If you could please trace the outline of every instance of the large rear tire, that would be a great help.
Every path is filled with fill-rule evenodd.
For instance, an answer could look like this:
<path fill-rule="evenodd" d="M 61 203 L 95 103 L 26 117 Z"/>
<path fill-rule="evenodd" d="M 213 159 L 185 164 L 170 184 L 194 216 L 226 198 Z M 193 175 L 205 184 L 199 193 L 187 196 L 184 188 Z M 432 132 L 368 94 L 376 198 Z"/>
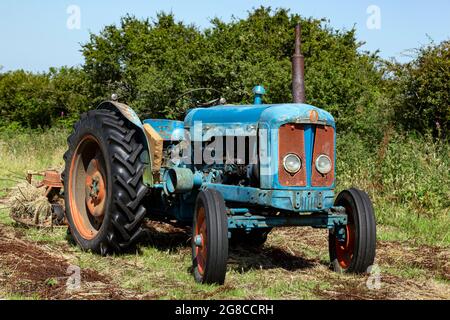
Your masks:
<path fill-rule="evenodd" d="M 198 283 L 207 284 L 223 284 L 225 280 L 227 266 L 228 252 L 228 223 L 225 202 L 222 195 L 218 191 L 210 189 L 200 192 L 197 199 L 194 217 L 192 244 L 193 271 L 195 279 Z"/>
<path fill-rule="evenodd" d="M 329 238 L 329 246 L 330 258 L 333 269 L 339 273 L 353 273 L 360 274 L 368 272 L 369 267 L 373 265 L 376 253 L 376 224 L 373 206 L 367 194 L 361 190 L 355 189 L 351 189 L 341 192 L 336 200 L 335 205 L 340 207 L 344 207 L 348 216 L 348 224 L 344 230 L 345 234 L 344 240 L 338 238 L 336 229 L 330 231 Z"/>
<path fill-rule="evenodd" d="M 143 155 L 145 148 L 136 131 L 119 113 L 107 110 L 94 110 L 82 115 L 80 120 L 74 127 L 74 132 L 68 139 L 69 148 L 64 157 L 66 163 L 64 175 L 66 214 L 69 225 L 70 231 L 75 241 L 83 250 L 90 251 L 103 255 L 122 252 L 135 243 L 144 232 L 141 227 L 146 211 L 143 201 L 148 189 L 143 182 L 143 177 L 145 165 Z"/>

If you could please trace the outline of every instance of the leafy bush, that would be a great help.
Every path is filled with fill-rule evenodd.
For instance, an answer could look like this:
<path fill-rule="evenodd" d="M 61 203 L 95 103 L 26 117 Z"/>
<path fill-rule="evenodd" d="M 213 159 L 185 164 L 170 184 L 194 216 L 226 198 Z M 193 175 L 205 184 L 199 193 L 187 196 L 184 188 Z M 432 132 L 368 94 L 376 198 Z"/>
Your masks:
<path fill-rule="evenodd" d="M 87 110 L 91 105 L 91 97 L 89 84 L 85 73 L 81 70 L 74 68 L 64 68 L 58 69 L 52 68 L 48 73 L 34 74 L 23 71 L 19 71 L 9 72 L 1 75 L 0 80 L 0 127 L 4 130 L 15 130 L 19 127 L 40 128 L 49 127 L 58 123 L 69 125 L 78 118 L 80 112 Z"/>
<path fill-rule="evenodd" d="M 218 96 L 217 89 L 230 103 L 245 104 L 253 101 L 252 87 L 257 84 L 264 84 L 269 91 L 264 100 L 268 103 L 282 103 L 291 101 L 291 57 L 293 50 L 293 28 L 301 19 L 303 32 L 303 50 L 306 61 L 306 85 L 308 102 L 331 112 L 337 120 L 339 132 L 354 132 L 367 141 L 380 142 L 386 129 L 392 125 L 424 133 L 431 130 L 435 137 L 446 137 L 450 131 L 450 41 L 429 45 L 418 50 L 416 59 L 404 65 L 383 62 L 374 54 L 360 51 L 361 44 L 355 39 L 355 30 L 336 30 L 330 27 L 324 19 L 303 18 L 284 9 L 273 10 L 262 7 L 249 12 L 246 18 L 225 22 L 217 18 L 211 20 L 211 27 L 204 30 L 177 21 L 172 14 L 161 13 L 153 20 L 148 19 L 140 20 L 132 16 L 125 16 L 118 25 L 106 26 L 99 34 L 90 34 L 90 40 L 81 47 L 86 61 L 82 69 L 72 68 L 50 69 L 49 73 L 35 74 L 22 71 L 0 73 L 0 127 L 12 129 L 19 127 L 48 127 L 54 124 L 68 126 L 76 120 L 79 114 L 109 98 L 114 91 L 122 101 L 131 105 L 143 117 L 181 119 L 188 108 L 195 106 L 198 101 L 207 101 Z M 187 91 L 197 88 L 208 88 L 185 95 Z"/>
<path fill-rule="evenodd" d="M 398 117 L 397 121 L 405 128 L 409 130 L 416 130 L 422 133 L 431 131 L 435 137 L 449 137 L 450 127 L 450 41 L 444 41 L 439 44 L 432 43 L 417 50 L 415 59 L 409 63 L 401 65 L 397 64 L 391 66 L 394 76 L 393 81 L 395 82 L 394 87 L 397 91 L 397 96 L 395 102 L 396 113 Z"/>
<path fill-rule="evenodd" d="M 382 200 L 403 205 L 411 205 L 418 214 L 426 218 L 447 217 L 450 213 L 450 146 L 445 143 L 436 141 L 430 136 L 403 136 L 389 130 L 381 143 L 374 148 L 362 140 L 355 134 L 341 135 L 338 140 L 338 179 L 339 189 L 357 186 L 366 190 L 370 193 L 376 202 Z"/>
<path fill-rule="evenodd" d="M 106 99 L 115 91 L 122 101 L 128 103 L 143 117 L 182 118 L 186 110 L 198 102 L 217 98 L 217 89 L 230 103 L 241 104 L 252 103 L 252 87 L 262 83 L 268 90 L 265 103 L 282 103 L 291 101 L 291 58 L 294 40 L 293 29 L 301 17 L 282 9 L 259 8 L 250 12 L 245 19 L 235 19 L 227 23 L 217 18 L 211 21 L 212 26 L 204 30 L 179 22 L 170 14 L 159 14 L 154 21 L 125 16 L 118 25 L 107 26 L 98 34 L 91 34 L 90 39 L 82 48 L 86 63 L 82 69 L 72 68 L 50 69 L 49 73 L 35 74 L 22 71 L 0 73 L 0 154 L 3 164 L 0 168 L 0 176 L 13 177 L 15 172 L 21 175 L 29 168 L 43 169 L 49 166 L 61 166 L 67 132 L 63 129 L 78 119 L 78 115 Z M 377 55 L 359 51 L 361 44 L 356 41 L 355 30 L 339 31 L 329 27 L 326 20 L 302 18 L 303 44 L 306 66 L 307 102 L 330 111 L 336 117 L 338 126 L 338 190 L 354 186 L 367 190 L 374 201 L 379 224 L 396 228 L 394 233 L 400 239 L 417 239 L 426 243 L 450 245 L 448 230 L 450 222 L 450 147 L 445 138 L 450 131 L 450 41 L 437 45 L 433 44 L 418 50 L 416 59 L 404 65 L 380 61 Z M 182 95 L 196 87 L 207 89 Z M 10 182 L 0 181 L 0 189 L 8 186 Z M 31 129 L 54 126 L 50 130 Z"/>
<path fill-rule="evenodd" d="M 374 202 L 377 220 L 380 225 L 396 227 L 392 235 L 394 239 L 422 243 L 450 246 L 450 235 L 447 230 L 450 220 L 450 145 L 442 141 L 437 141 L 430 135 L 426 136 L 402 135 L 390 130 L 385 135 L 380 144 L 373 144 L 353 133 L 338 136 L 338 158 L 337 167 L 338 191 L 354 186 L 366 190 Z"/>
<path fill-rule="evenodd" d="M 92 86 L 87 76 L 83 70 L 75 68 L 68 68 L 64 67 L 59 69 L 51 68 L 48 75 L 50 79 L 52 94 L 52 125 L 58 125 L 69 126 L 79 119 L 80 114 L 96 106 L 92 93 Z"/>
<path fill-rule="evenodd" d="M 247 19 L 234 19 L 228 24 L 216 18 L 212 20 L 212 27 L 200 32 L 195 26 L 176 21 L 172 14 L 159 14 L 155 21 L 141 20 L 128 16 L 122 19 L 120 25 L 107 26 L 99 35 L 92 34 L 89 42 L 83 45 L 83 52 L 86 61 L 84 69 L 96 87 L 97 96 L 108 97 L 114 90 L 140 114 L 150 117 L 182 118 L 185 110 L 200 100 L 208 100 L 215 95 L 214 91 L 195 92 L 190 99 L 178 99 L 187 90 L 198 88 L 212 88 L 222 91 L 229 102 L 239 104 L 251 103 L 253 99 L 252 88 L 259 83 L 265 85 L 269 91 L 264 101 L 271 103 L 282 103 L 292 101 L 291 90 L 291 57 L 293 53 L 294 29 L 301 17 L 282 9 L 274 10 L 262 7 L 249 13 Z M 309 18 L 302 21 L 308 102 L 333 112 L 341 130 L 355 130 L 359 132 L 374 131 L 379 137 L 381 130 L 373 123 L 379 123 L 376 111 L 383 74 L 377 69 L 377 56 L 357 51 L 362 44 L 356 41 L 355 30 L 337 31 L 327 26 L 326 21 Z M 371 126 L 368 120 L 374 121 Z"/>
<path fill-rule="evenodd" d="M 39 126 L 47 126 L 51 124 L 50 102 L 51 96 L 49 89 L 50 85 L 49 79 L 46 75 L 40 74 L 35 75 L 22 71 L 5 73 L 0 80 L 0 101 L 1 123 L 6 124 L 15 121 L 24 126 L 36 127 Z"/>

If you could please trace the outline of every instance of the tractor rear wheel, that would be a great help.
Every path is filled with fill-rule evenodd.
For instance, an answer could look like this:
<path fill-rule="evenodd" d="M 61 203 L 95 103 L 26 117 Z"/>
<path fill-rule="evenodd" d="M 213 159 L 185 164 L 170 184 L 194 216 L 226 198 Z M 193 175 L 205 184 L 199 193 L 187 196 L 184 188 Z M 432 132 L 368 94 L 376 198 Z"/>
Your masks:
<path fill-rule="evenodd" d="M 365 192 L 355 189 L 351 189 L 341 192 L 335 201 L 335 206 L 344 207 L 348 216 L 348 225 L 342 231 L 345 237 L 338 237 L 339 230 L 334 229 L 330 231 L 329 238 L 329 249 L 332 266 L 335 271 L 341 273 L 353 273 L 360 274 L 368 272 L 369 267 L 373 265 L 375 259 L 376 249 L 376 224 L 373 206 L 369 197 Z"/>
<path fill-rule="evenodd" d="M 198 196 L 195 209 L 192 242 L 193 273 L 196 281 L 203 284 L 223 284 L 225 280 L 227 266 L 228 252 L 228 223 L 225 202 L 222 195 L 216 190 L 209 189 L 200 192 Z"/>
<path fill-rule="evenodd" d="M 112 253 L 122 252 L 136 242 L 143 233 L 141 225 L 146 214 L 146 209 L 143 202 L 148 190 L 143 181 L 145 163 L 143 162 L 145 149 L 134 128 L 119 113 L 107 110 L 94 110 L 82 115 L 81 119 L 74 127 L 74 132 L 68 139 L 69 148 L 64 157 L 66 164 L 64 175 L 66 214 L 69 225 L 70 231 L 75 241 L 83 250 L 90 251 L 104 255 Z"/>

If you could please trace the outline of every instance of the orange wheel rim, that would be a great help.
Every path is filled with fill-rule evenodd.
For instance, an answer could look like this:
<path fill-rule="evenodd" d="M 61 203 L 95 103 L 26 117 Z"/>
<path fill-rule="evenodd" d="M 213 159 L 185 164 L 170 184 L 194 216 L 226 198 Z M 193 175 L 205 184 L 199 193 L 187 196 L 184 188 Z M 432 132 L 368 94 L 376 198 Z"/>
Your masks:
<path fill-rule="evenodd" d="M 349 221 L 346 227 L 346 234 L 345 241 L 341 242 L 337 238 L 335 239 L 336 247 L 336 254 L 339 265 L 344 269 L 348 269 L 353 259 L 354 250 L 355 242 L 355 225 L 354 225 L 351 213 L 351 209 L 347 208 L 347 212 L 349 217 Z"/>
<path fill-rule="evenodd" d="M 69 180 L 68 189 L 70 210 L 74 224 L 77 230 L 82 237 L 87 240 L 91 240 L 96 237 L 101 226 L 105 215 L 105 208 L 107 195 L 105 163 L 98 141 L 95 137 L 88 135 L 81 140 L 77 147 L 72 160 L 69 172 Z"/>
<path fill-rule="evenodd" d="M 197 264 L 197 269 L 200 275 L 204 275 L 205 270 L 206 266 L 207 252 L 207 234 L 206 221 L 205 208 L 200 206 L 197 213 L 197 218 L 195 227 L 194 242 L 197 237 L 201 237 L 201 245 L 195 245 L 195 257 Z"/>

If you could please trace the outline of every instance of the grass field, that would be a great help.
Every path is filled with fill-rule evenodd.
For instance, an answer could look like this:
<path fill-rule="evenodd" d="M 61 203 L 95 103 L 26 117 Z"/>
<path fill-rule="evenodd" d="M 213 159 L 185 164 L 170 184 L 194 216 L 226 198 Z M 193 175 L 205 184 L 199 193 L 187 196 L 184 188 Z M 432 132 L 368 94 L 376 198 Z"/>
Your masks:
<path fill-rule="evenodd" d="M 273 232 L 262 249 L 232 248 L 230 255 L 226 284 L 222 286 L 202 286 L 195 284 L 190 274 L 189 230 L 176 229 L 164 224 L 148 222 L 149 238 L 135 253 L 107 258 L 82 252 L 66 240 L 64 229 L 44 230 L 28 229 L 15 225 L 9 217 L 7 208 L 0 209 L 0 296 L 12 299 L 86 299 L 109 298 L 142 299 L 398 299 L 450 299 L 450 162 L 450 148 L 426 138 L 405 138 L 394 135 L 386 137 L 380 145 L 371 146 L 352 136 L 339 137 L 338 189 L 355 186 L 367 189 L 374 201 L 379 226 L 377 259 L 380 275 L 362 276 L 337 275 L 328 269 L 327 235 L 325 231 L 299 228 L 280 229 Z M 7 190 L 22 180 L 28 169 L 38 170 L 63 167 L 62 155 L 65 150 L 66 130 L 54 130 L 43 133 L 0 134 L 0 198 L 7 196 Z M 80 266 L 82 275 L 82 290 L 75 292 L 66 292 L 67 270 L 68 265 Z M 370 289 L 367 285 L 375 280 L 380 279 L 380 287 Z"/>

